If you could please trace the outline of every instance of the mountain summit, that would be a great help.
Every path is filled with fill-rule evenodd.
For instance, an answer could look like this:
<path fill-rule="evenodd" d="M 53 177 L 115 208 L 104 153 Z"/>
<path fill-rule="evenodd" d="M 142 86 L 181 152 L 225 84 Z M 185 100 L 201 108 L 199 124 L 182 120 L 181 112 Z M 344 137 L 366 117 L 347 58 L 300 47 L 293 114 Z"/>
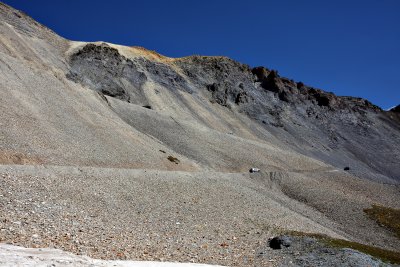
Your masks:
<path fill-rule="evenodd" d="M 400 208 L 400 116 L 396 108 L 386 112 L 363 98 L 342 97 L 279 75 L 278 71 L 262 67 L 253 68 L 225 57 L 192 56 L 181 58 L 170 58 L 140 47 L 130 47 L 101 42 L 77 42 L 64 39 L 26 15 L 0 3 L 0 178 L 0 205 L 4 211 L 0 216 L 0 240 L 24 246 L 61 248 L 68 251 L 106 259 L 125 259 L 189 261 L 236 266 L 267 265 L 282 258 L 266 245 L 269 237 L 289 232 L 318 234 L 390 251 L 399 251 L 400 241 L 391 228 L 378 223 L 364 211 L 377 206 L 395 210 Z M 249 174 L 251 167 L 260 171 Z"/>

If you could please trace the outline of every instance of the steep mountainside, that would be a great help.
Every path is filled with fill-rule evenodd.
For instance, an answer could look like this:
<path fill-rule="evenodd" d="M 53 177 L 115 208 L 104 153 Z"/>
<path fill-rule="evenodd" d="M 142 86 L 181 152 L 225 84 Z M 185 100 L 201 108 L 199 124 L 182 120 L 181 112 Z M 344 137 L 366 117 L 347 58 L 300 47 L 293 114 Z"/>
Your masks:
<path fill-rule="evenodd" d="M 103 43 L 101 44 L 87 44 L 70 56 L 71 71 L 67 77 L 105 95 L 146 107 L 152 107 L 157 111 L 160 100 L 156 88 L 160 87 L 177 96 L 190 94 L 191 101 L 202 102 L 200 105 L 213 112 L 210 103 L 225 108 L 224 112 L 234 115 L 243 114 L 259 125 L 257 131 L 250 128 L 251 134 L 262 140 L 267 140 L 271 134 L 297 152 L 313 157 L 339 168 L 350 166 L 350 172 L 360 177 L 391 183 L 398 183 L 400 170 L 400 141 L 398 120 L 392 118 L 397 115 L 384 111 L 363 99 L 351 97 L 340 97 L 279 76 L 276 71 L 271 71 L 262 67 L 253 68 L 223 57 L 203 57 L 197 56 L 178 59 L 168 59 L 160 56 L 160 62 L 155 62 L 142 57 L 125 58 L 117 49 Z M 207 122 L 207 118 L 218 112 L 193 115 L 191 104 L 184 104 L 192 118 L 210 128 L 215 128 Z M 144 89 L 150 83 L 155 89 Z"/>
<path fill-rule="evenodd" d="M 382 227 L 365 215 L 364 210 L 374 204 L 400 209 L 400 114 L 397 107 L 386 112 L 364 99 L 338 96 L 280 76 L 277 71 L 261 67 L 253 68 L 225 57 L 192 56 L 181 58 L 169 58 L 140 47 L 128 47 L 102 42 L 85 43 L 66 40 L 19 11 L 0 3 L 0 206 L 4 212 L 0 214 L 0 241 L 27 246 L 50 246 L 99 258 L 190 261 L 237 266 L 254 264 L 269 266 L 282 258 L 274 253 L 258 259 L 255 253 L 271 236 L 287 231 L 313 232 L 398 251 L 400 247 L 400 241 L 389 228 Z M 248 173 L 252 166 L 260 169 L 260 173 Z"/>

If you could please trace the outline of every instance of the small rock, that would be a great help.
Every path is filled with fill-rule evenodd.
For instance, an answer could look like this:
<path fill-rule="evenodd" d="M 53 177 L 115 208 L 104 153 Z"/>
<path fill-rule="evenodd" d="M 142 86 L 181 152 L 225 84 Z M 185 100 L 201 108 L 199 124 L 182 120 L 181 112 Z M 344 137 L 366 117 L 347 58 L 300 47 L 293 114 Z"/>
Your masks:
<path fill-rule="evenodd" d="M 284 247 L 290 247 L 291 245 L 291 239 L 287 236 L 280 236 L 272 238 L 269 242 L 269 246 L 273 249 L 282 249 Z"/>

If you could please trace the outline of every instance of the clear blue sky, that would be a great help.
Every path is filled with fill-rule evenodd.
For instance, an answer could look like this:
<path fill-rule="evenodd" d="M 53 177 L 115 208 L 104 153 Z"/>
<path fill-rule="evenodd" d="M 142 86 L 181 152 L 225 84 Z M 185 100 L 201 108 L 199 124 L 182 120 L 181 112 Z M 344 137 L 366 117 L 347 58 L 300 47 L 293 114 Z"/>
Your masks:
<path fill-rule="evenodd" d="M 5 0 L 4 2 L 23 11 L 65 38 L 83 41 L 105 41 L 120 44 L 142 46 L 168 56 L 177 57 L 194 54 L 207 55 L 225 55 L 251 66 L 261 65 L 278 70 L 281 75 L 341 95 L 349 95 L 363 97 L 385 109 L 400 103 L 400 0 L 295 1 L 203 0 L 158 0 L 135 1 L 123 0 L 104 1 L 74 0 Z"/>

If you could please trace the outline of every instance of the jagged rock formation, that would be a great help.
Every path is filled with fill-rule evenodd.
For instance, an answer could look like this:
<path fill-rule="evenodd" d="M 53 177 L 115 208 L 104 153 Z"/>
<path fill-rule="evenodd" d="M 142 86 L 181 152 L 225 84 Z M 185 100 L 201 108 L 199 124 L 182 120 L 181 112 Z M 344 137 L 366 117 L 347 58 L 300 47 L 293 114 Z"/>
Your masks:
<path fill-rule="evenodd" d="M 400 209 L 399 189 L 400 174 L 400 119 L 397 110 L 384 111 L 364 99 L 338 96 L 280 76 L 277 71 L 261 67 L 253 68 L 225 57 L 192 56 L 181 58 L 169 58 L 139 47 L 127 47 L 101 42 L 88 43 L 65 40 L 19 11 L 0 4 L 0 193 L 0 205 L 4 211 L 0 215 L 0 241 L 29 246 L 49 246 L 109 259 L 162 259 L 248 266 L 256 262 L 254 253 L 268 238 L 286 230 L 320 233 L 398 251 L 400 242 L 391 232 L 366 216 L 363 210 L 374 204 Z M 249 173 L 250 168 L 258 168 L 261 172 Z"/>
<path fill-rule="evenodd" d="M 106 95 L 130 102 L 131 99 L 138 102 L 144 98 L 141 89 L 141 87 L 147 78 L 144 73 L 139 71 L 132 61 L 119 54 L 117 49 L 106 46 L 99 46 L 92 44 L 90 44 L 85 46 L 82 50 L 71 56 L 70 62 L 71 64 L 71 71 L 69 75 L 69 78 L 85 85 L 105 95 Z"/>

